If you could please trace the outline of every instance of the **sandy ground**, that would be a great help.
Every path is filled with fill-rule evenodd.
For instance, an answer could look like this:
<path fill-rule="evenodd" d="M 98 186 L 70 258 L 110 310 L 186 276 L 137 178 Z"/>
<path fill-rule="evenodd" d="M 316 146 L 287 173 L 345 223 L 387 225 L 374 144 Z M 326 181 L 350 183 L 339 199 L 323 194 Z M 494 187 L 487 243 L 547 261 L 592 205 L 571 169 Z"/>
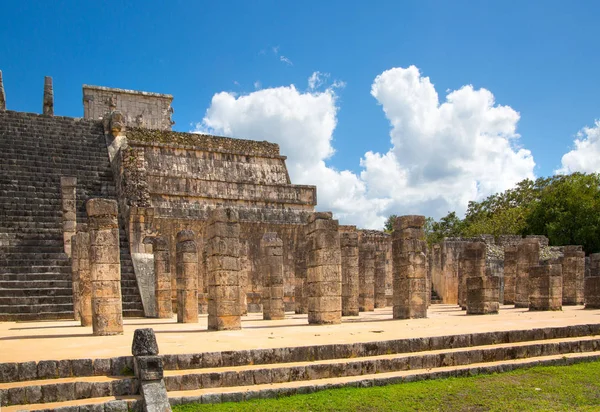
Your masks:
<path fill-rule="evenodd" d="M 391 320 L 391 308 L 377 309 L 373 312 L 362 313 L 357 317 L 345 317 L 341 325 L 315 326 L 307 325 L 307 316 L 287 313 L 284 321 L 264 321 L 261 314 L 250 314 L 242 318 L 242 330 L 232 331 L 207 332 L 207 315 L 201 315 L 198 324 L 177 324 L 175 319 L 126 319 L 122 336 L 93 337 L 91 327 L 82 327 L 75 321 L 14 322 L 0 322 L 0 362 L 12 362 L 90 358 L 104 358 L 130 355 L 134 329 L 151 327 L 155 330 L 161 354 L 195 353 L 213 351 L 361 342 L 416 337 L 508 330 L 522 330 L 541 327 L 596 323 L 600 323 L 600 310 L 584 310 L 582 306 L 564 307 L 562 312 L 530 312 L 526 309 L 516 309 L 511 306 L 502 306 L 499 315 L 468 316 L 455 305 L 434 305 L 428 310 L 428 319 Z"/>

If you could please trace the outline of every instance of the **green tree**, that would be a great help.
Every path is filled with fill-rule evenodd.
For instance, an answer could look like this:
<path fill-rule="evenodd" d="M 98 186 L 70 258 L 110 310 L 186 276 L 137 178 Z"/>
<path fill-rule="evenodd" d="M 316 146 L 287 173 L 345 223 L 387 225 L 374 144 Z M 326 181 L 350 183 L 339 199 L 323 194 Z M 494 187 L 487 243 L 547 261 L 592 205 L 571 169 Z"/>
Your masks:
<path fill-rule="evenodd" d="M 384 232 L 391 234 L 393 230 L 393 223 L 394 221 L 398 216 L 394 214 L 391 214 L 386 220 L 384 224 Z"/>
<path fill-rule="evenodd" d="M 559 246 L 568 244 L 583 245 L 584 250 L 588 253 L 600 252 L 600 174 L 589 174 L 575 173 L 571 175 L 553 177 L 550 183 L 542 189 L 538 200 L 532 203 L 530 211 L 526 219 L 526 225 L 523 231 L 524 234 L 542 234 L 549 238 L 550 244 Z"/>

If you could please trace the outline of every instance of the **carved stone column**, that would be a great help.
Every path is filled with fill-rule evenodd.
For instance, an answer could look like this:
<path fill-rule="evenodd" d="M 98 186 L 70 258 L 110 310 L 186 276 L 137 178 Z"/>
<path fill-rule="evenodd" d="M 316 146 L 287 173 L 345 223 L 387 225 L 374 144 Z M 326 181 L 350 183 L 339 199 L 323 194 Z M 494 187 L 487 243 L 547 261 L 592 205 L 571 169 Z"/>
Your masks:
<path fill-rule="evenodd" d="M 194 232 L 190 230 L 183 230 L 177 233 L 176 242 L 176 271 L 177 293 L 177 323 L 198 323 L 198 255 Z"/>
<path fill-rule="evenodd" d="M 82 326 L 92 326 L 92 285 L 90 261 L 90 236 L 85 225 L 79 225 L 77 234 L 76 235 L 76 243 L 78 259 L 79 302 L 78 305 L 80 320 Z"/>
<path fill-rule="evenodd" d="M 392 236 L 394 283 L 394 296 L 393 319 L 427 318 L 426 281 L 427 283 L 426 248 L 425 235 L 423 229 L 426 217 L 417 215 L 399 216 L 394 222 L 394 228 Z"/>
<path fill-rule="evenodd" d="M 374 311 L 374 290 L 375 268 L 375 245 L 369 241 L 371 240 L 360 235 L 359 240 L 359 311 Z"/>
<path fill-rule="evenodd" d="M 207 257 L 209 286 L 208 291 L 209 298 L 208 307 L 208 330 L 233 330 L 241 328 L 241 305 L 240 272 L 240 229 L 238 211 L 231 208 L 217 208 L 211 212 L 206 230 L 207 246 Z"/>
<path fill-rule="evenodd" d="M 564 246 L 563 251 L 563 258 L 561 262 L 562 266 L 563 282 L 563 288 L 562 305 L 582 305 L 584 302 L 584 287 L 585 265 L 585 253 L 582 249 L 582 246 Z"/>
<path fill-rule="evenodd" d="M 539 251 L 540 249 L 539 238 L 524 238 L 517 246 L 517 272 L 515 290 L 515 308 L 529 308 L 529 269 L 533 266 L 539 265 Z"/>
<path fill-rule="evenodd" d="M 90 258 L 92 289 L 92 323 L 94 336 L 123 334 L 122 298 L 121 291 L 121 273 L 118 224 L 117 219 L 117 205 L 116 201 L 104 199 L 90 199 L 86 205 L 87 212 L 90 228 Z"/>
<path fill-rule="evenodd" d="M 43 114 L 53 116 L 54 114 L 54 103 L 53 92 L 52 77 L 46 75 L 44 82 L 43 108 Z"/>
<path fill-rule="evenodd" d="M 562 266 L 557 262 L 547 262 L 547 264 L 529 267 L 529 311 L 555 311 L 562 310 L 563 283 L 562 280 Z"/>
<path fill-rule="evenodd" d="M 340 242 L 337 220 L 333 220 L 331 212 L 316 212 L 309 217 L 307 227 L 307 236 L 309 247 L 307 266 L 308 312 L 308 324 L 341 324 L 342 308 L 341 296 L 342 286 Z"/>
<path fill-rule="evenodd" d="M 514 304 L 515 300 L 516 270 L 517 272 L 517 247 L 513 245 L 506 245 L 504 248 L 504 304 Z"/>
<path fill-rule="evenodd" d="M 589 256 L 590 260 L 589 267 L 589 275 L 584 279 L 585 307 L 587 309 L 600 309 L 600 253 L 594 253 Z"/>
<path fill-rule="evenodd" d="M 155 293 L 157 313 L 157 318 L 164 318 L 168 319 L 173 317 L 173 313 L 171 293 L 171 271 L 169 245 L 164 237 L 156 237 L 152 240 L 154 259 L 155 285 Z"/>
<path fill-rule="evenodd" d="M 70 258 L 72 250 L 71 243 L 72 238 L 76 233 L 76 191 L 77 179 L 74 177 L 63 177 L 61 179 L 62 214 L 64 249 L 64 251 Z"/>
<path fill-rule="evenodd" d="M 285 318 L 285 312 L 283 299 L 284 295 L 283 282 L 283 241 L 277 237 L 277 233 L 269 232 L 262 237 L 260 244 L 261 254 L 260 269 L 262 276 L 264 286 L 262 295 L 263 315 L 263 319 L 268 320 L 279 320 Z"/>
<path fill-rule="evenodd" d="M 358 233 L 355 226 L 346 226 L 347 229 L 340 231 L 341 263 L 342 275 L 342 316 L 359 316 L 359 260 Z"/>

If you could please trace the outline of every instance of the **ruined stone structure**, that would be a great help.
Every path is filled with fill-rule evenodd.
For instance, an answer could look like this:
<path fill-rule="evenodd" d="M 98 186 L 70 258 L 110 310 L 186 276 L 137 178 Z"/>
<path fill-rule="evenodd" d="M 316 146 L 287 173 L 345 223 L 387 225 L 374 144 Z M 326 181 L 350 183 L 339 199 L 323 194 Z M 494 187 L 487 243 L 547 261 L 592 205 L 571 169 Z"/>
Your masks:
<path fill-rule="evenodd" d="M 359 316 L 359 237 L 355 226 L 339 226 L 340 234 L 341 261 L 342 279 L 342 316 Z"/>
<path fill-rule="evenodd" d="M 600 253 L 594 253 L 589 256 L 590 260 L 589 269 L 589 276 L 585 277 L 584 282 L 584 291 L 585 309 L 596 309 L 600 308 Z"/>
<path fill-rule="evenodd" d="M 176 267 L 177 301 L 177 323 L 198 323 L 198 255 L 194 232 L 190 230 L 183 230 L 177 233 L 176 242 Z"/>
<path fill-rule="evenodd" d="M 46 75 L 44 82 L 43 108 L 43 114 L 45 115 L 54 116 L 54 100 L 53 89 L 52 78 Z"/>
<path fill-rule="evenodd" d="M 359 235 L 359 312 L 374 311 L 374 292 L 375 270 L 375 245 L 367 238 Z"/>
<path fill-rule="evenodd" d="M 563 246 L 563 258 L 561 259 L 562 271 L 562 305 L 582 305 L 584 302 L 584 287 L 585 265 L 585 253 L 580 246 Z"/>
<path fill-rule="evenodd" d="M 121 334 L 123 333 L 122 299 L 121 292 L 121 273 L 119 243 L 119 233 L 117 219 L 117 203 L 111 200 L 101 199 L 90 199 L 86 205 L 90 228 L 90 261 L 92 292 L 92 325 L 94 334 L 99 336 Z"/>
<path fill-rule="evenodd" d="M 231 208 L 218 208 L 211 212 L 208 224 L 207 237 L 208 293 L 209 300 L 208 305 L 208 330 L 233 330 L 241 328 L 241 309 L 240 298 L 241 294 L 240 283 L 240 228 L 238 210 Z"/>
<path fill-rule="evenodd" d="M 540 246 L 539 239 L 535 237 L 529 237 L 522 240 L 517 247 L 517 271 L 515 287 L 515 307 L 520 308 L 528 308 L 530 295 L 529 288 L 529 270 L 531 267 L 539 265 L 539 254 Z"/>
<path fill-rule="evenodd" d="M 515 302 L 516 285 L 517 263 L 517 246 L 511 245 L 504 246 L 504 295 L 503 304 L 514 304 Z"/>
<path fill-rule="evenodd" d="M 341 323 L 342 309 L 342 278 L 339 227 L 338 220 L 333 220 L 331 212 L 315 212 L 309 218 L 306 230 L 307 239 L 309 244 L 307 266 L 308 314 L 309 324 L 336 324 Z"/>
<path fill-rule="evenodd" d="M 88 85 L 83 85 L 84 119 L 102 120 L 108 112 L 116 110 L 123 114 L 124 122 L 127 127 L 142 127 L 150 129 L 170 130 L 174 122 L 170 119 L 173 112 L 171 105 L 174 96 L 166 94 L 152 93 Z"/>
<path fill-rule="evenodd" d="M 156 304 L 156 316 L 159 318 L 170 318 L 173 316 L 172 297 L 171 269 L 169 251 L 169 247 L 165 239 L 161 237 L 154 237 L 152 243 L 153 247 L 154 261 L 155 292 Z"/>
<path fill-rule="evenodd" d="M 270 232 L 265 234 L 261 240 L 261 270 L 263 277 L 263 282 L 264 286 L 262 295 L 263 315 L 263 319 L 268 320 L 279 320 L 285 318 L 284 304 L 283 299 L 284 295 L 283 290 L 283 242 L 278 238 L 276 233 Z"/>
<path fill-rule="evenodd" d="M 307 253 L 308 245 L 306 241 L 305 233 L 305 229 L 300 229 L 294 257 L 294 270 L 295 276 L 293 284 L 294 284 L 294 297 L 295 301 L 294 310 L 296 314 L 304 314 L 308 313 L 308 304 L 306 284 L 307 266 Z"/>
<path fill-rule="evenodd" d="M 427 316 L 427 303 L 426 292 L 427 288 L 426 245 L 423 227 L 425 223 L 425 217 L 411 215 L 395 218 L 392 239 L 393 273 L 394 277 L 393 282 L 393 319 L 423 318 Z"/>
<path fill-rule="evenodd" d="M 534 311 L 554 311 L 562 309 L 563 289 L 563 269 L 560 263 L 554 261 L 550 261 L 543 265 L 533 266 L 529 268 L 529 310 Z"/>
<path fill-rule="evenodd" d="M 486 267 L 486 244 L 482 242 L 470 242 L 465 245 L 464 251 L 461 256 L 461 265 L 466 281 L 466 308 L 467 314 L 473 314 L 477 315 L 488 314 L 497 314 L 499 309 L 499 286 L 500 280 L 498 276 L 492 275 L 491 270 Z"/>

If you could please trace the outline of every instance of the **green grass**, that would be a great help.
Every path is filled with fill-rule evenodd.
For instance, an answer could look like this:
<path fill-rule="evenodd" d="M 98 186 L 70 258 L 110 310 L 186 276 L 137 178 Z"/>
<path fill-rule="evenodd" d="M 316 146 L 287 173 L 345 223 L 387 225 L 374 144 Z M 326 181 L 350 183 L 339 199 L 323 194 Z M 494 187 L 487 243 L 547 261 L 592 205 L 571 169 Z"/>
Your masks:
<path fill-rule="evenodd" d="M 567 366 L 547 367 L 536 367 L 498 374 L 415 382 L 380 387 L 364 388 L 346 388 L 323 391 L 305 395 L 297 395 L 289 397 L 212 405 L 187 404 L 174 407 L 176 412 L 207 411 L 364 411 L 466 411 L 470 412 L 489 411 L 600 411 L 600 361 Z"/>

